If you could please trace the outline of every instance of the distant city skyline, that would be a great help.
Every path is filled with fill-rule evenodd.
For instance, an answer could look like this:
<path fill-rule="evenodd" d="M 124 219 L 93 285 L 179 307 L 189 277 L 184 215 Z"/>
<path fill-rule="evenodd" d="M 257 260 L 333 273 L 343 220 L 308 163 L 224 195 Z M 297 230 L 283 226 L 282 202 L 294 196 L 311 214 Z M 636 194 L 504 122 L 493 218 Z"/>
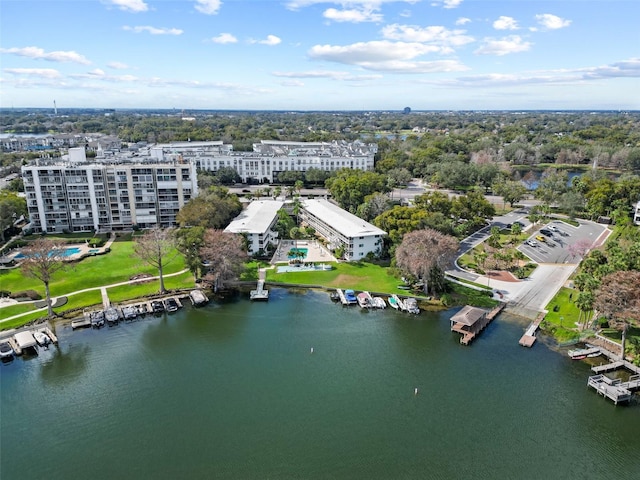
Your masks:
<path fill-rule="evenodd" d="M 0 7 L 0 107 L 53 108 L 105 108 L 211 110 L 362 110 L 503 110 L 640 110 L 640 36 L 637 21 L 640 16 L 640 2 L 633 0 L 490 1 L 486 0 L 241 0 L 102 0 L 62 1 L 4 0 Z"/>

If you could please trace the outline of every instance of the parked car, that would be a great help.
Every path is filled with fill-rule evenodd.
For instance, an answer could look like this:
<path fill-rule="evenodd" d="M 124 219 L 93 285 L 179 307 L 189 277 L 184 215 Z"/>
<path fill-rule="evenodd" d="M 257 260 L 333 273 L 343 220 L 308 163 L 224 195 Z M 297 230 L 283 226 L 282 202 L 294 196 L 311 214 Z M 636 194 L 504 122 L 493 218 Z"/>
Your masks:
<path fill-rule="evenodd" d="M 544 228 L 540 230 L 540 233 L 548 237 L 552 237 L 553 236 L 553 232 L 547 229 Z"/>
<path fill-rule="evenodd" d="M 546 238 L 545 237 L 541 235 L 538 235 L 534 238 L 537 240 L 541 242 L 546 242 Z"/>
<path fill-rule="evenodd" d="M 526 243 L 525 244 L 532 247 L 536 247 L 540 244 L 534 240 L 528 240 L 524 242 Z"/>
<path fill-rule="evenodd" d="M 547 228 L 549 231 L 554 232 L 559 232 L 560 230 L 554 225 L 548 225 Z"/>

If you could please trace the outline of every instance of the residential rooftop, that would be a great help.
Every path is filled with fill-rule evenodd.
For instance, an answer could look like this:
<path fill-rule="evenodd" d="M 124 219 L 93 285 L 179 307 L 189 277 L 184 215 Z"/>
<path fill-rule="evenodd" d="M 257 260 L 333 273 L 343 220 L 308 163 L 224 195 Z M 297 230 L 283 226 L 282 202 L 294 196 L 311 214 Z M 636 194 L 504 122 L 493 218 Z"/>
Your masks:
<path fill-rule="evenodd" d="M 279 209 L 283 206 L 284 202 L 272 200 L 261 200 L 257 201 L 253 201 L 226 227 L 225 232 L 238 233 L 255 233 L 259 234 L 267 231 Z"/>
<path fill-rule="evenodd" d="M 303 208 L 312 215 L 329 225 L 336 231 L 345 236 L 350 238 L 363 236 L 380 235 L 386 235 L 386 232 L 375 226 L 356 216 L 325 199 L 307 199 L 302 202 Z"/>

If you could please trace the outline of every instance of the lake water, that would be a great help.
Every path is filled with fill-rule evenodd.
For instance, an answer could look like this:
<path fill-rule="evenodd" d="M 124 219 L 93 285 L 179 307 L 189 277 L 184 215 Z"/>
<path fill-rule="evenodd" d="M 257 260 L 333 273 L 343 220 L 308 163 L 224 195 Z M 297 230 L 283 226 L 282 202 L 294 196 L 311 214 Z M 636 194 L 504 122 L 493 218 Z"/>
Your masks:
<path fill-rule="evenodd" d="M 1 365 L 1 479 L 61 479 L 168 478 L 265 479 L 625 479 L 636 478 L 640 467 L 640 405 L 615 406 L 586 387 L 589 367 L 538 343 L 530 350 L 517 345 L 526 324 L 503 314 L 469 347 L 459 345 L 459 335 L 450 332 L 448 319 L 456 310 L 410 316 L 390 310 L 366 312 L 332 303 L 325 292 L 272 289 L 269 303 L 250 303 L 247 293 L 200 309 L 185 307 L 175 314 L 151 317 L 101 330 L 72 331 L 69 327 L 58 327 L 59 347 Z"/>

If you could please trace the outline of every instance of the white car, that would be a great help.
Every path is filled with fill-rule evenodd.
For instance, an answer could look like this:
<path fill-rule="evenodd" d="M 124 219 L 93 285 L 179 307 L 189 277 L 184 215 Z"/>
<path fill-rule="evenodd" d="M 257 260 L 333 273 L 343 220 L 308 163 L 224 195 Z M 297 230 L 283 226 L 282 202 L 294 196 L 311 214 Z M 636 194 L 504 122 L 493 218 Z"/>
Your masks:
<path fill-rule="evenodd" d="M 536 247 L 540 244 L 534 240 L 529 240 L 525 241 L 525 244 L 530 246 L 532 247 Z"/>
<path fill-rule="evenodd" d="M 547 229 L 553 232 L 559 232 L 559 229 L 554 225 L 549 225 L 548 224 Z"/>

